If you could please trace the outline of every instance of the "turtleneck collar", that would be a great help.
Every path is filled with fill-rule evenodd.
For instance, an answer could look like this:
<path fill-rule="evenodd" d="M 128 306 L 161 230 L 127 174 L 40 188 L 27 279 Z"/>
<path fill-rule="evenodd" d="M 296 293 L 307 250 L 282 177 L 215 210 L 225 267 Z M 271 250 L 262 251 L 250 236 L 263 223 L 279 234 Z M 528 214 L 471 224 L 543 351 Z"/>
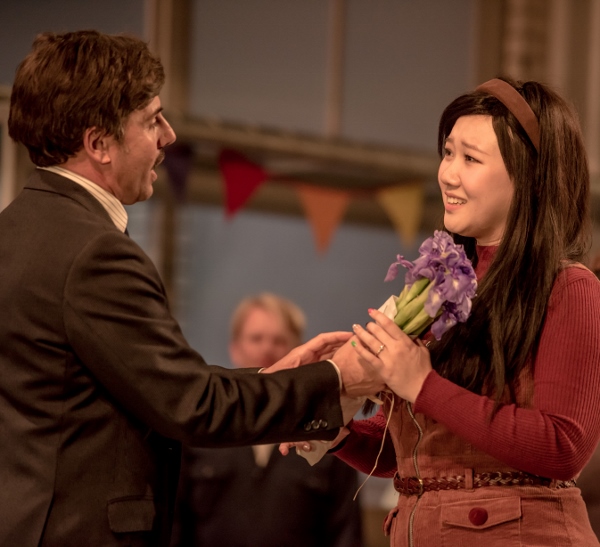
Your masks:
<path fill-rule="evenodd" d="M 497 251 L 498 246 L 486 246 L 476 245 L 476 251 L 478 259 L 477 267 L 475 269 L 476 274 L 478 279 L 484 278 L 483 277 L 489 268 L 489 267 Z"/>

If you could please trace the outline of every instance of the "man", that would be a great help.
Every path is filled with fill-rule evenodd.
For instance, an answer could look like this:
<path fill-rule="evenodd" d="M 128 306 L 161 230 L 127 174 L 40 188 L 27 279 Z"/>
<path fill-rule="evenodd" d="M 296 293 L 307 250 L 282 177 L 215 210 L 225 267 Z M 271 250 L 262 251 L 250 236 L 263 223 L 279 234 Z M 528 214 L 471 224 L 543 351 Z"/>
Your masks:
<path fill-rule="evenodd" d="M 228 446 L 293 439 L 334 437 L 344 422 L 340 402 L 340 380 L 347 395 L 358 395 L 379 390 L 380 380 L 359 366 L 340 371 L 328 361 L 272 375 L 210 367 L 190 348 L 170 313 L 162 283 L 151 261 L 126 234 L 127 216 L 123 205 L 149 198 L 164 148 L 175 141 L 175 134 L 163 116 L 158 94 L 164 80 L 162 65 L 139 39 L 82 31 L 73 33 L 40 35 L 17 71 L 11 97 L 9 128 L 12 139 L 25 145 L 37 169 L 15 200 L 0 215 L 0 515 L 0 545 L 26 547 L 133 546 L 168 545 L 180 457 L 180 442 L 208 446 Z M 347 333 L 323 335 L 296 349 L 277 368 L 313 362 L 350 337 Z"/>
<path fill-rule="evenodd" d="M 271 444 L 248 447 L 209 449 L 184 447 L 182 472 L 178 494 L 179 500 L 172 547 L 197 547 L 223 545 L 230 547 L 306 547 L 358 547 L 362 546 L 360 505 L 352 500 L 358 488 L 357 473 L 338 458 L 327 456 L 312 468 L 305 460 L 294 455 L 285 457 Z M 230 356 L 234 366 L 242 368 L 271 367 L 302 341 L 305 321 L 303 312 L 290 301 L 269 292 L 245 298 L 234 311 L 231 322 Z"/>

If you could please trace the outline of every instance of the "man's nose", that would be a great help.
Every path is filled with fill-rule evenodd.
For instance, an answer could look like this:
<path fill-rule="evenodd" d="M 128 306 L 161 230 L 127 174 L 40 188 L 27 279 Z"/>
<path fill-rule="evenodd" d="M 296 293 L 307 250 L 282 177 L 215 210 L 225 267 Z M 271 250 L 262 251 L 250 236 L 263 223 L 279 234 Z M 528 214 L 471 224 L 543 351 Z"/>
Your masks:
<path fill-rule="evenodd" d="M 172 144 L 176 141 L 176 136 L 175 132 L 166 119 L 164 119 L 163 129 L 163 133 L 161 137 L 160 142 L 161 147 L 168 146 Z"/>

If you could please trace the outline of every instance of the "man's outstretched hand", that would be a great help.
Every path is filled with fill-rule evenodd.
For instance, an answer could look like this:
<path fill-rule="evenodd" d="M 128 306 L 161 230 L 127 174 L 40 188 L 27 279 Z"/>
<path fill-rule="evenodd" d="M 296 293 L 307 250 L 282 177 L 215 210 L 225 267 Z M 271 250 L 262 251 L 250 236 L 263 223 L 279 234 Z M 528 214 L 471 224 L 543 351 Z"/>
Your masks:
<path fill-rule="evenodd" d="M 338 331 L 337 332 L 321 333 L 307 342 L 295 348 L 283 358 L 267 369 L 262 370 L 265 374 L 292 368 L 329 359 L 334 355 L 335 351 L 351 338 L 352 333 L 348 332 Z"/>

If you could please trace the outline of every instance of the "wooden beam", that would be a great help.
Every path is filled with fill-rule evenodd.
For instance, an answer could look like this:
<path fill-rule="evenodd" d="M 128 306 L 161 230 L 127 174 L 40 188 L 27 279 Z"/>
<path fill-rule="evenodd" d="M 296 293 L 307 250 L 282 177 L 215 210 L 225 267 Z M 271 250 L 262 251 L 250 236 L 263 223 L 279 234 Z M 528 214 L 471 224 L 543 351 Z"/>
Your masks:
<path fill-rule="evenodd" d="M 244 150 L 268 154 L 272 157 L 304 158 L 327 165 L 343 165 L 347 168 L 360 168 L 372 170 L 374 176 L 396 176 L 400 180 L 409 178 L 436 179 L 439 160 L 435 152 L 426 152 L 380 145 L 370 145 L 343 139 L 332 139 L 271 130 L 267 128 L 223 123 L 219 121 L 181 116 L 170 116 L 170 121 L 178 136 L 179 141 L 194 143 L 205 143 L 224 148 L 229 147 L 240 151 Z"/>
<path fill-rule="evenodd" d="M 191 0 L 146 0 L 146 34 L 150 49 L 160 57 L 166 73 L 166 81 L 161 93 L 161 100 L 163 107 L 176 115 L 180 115 L 187 110 L 188 102 L 190 66 L 190 44 Z M 162 238 L 160 249 L 158 268 L 173 306 L 175 305 L 175 280 L 176 274 L 175 259 L 177 255 L 176 240 L 176 228 L 178 221 L 178 209 L 174 200 L 169 192 L 158 193 L 161 211 L 160 217 Z"/>
<path fill-rule="evenodd" d="M 331 138 L 339 136 L 341 132 L 343 104 L 343 86 L 345 43 L 345 25 L 346 9 L 345 0 L 329 0 L 329 38 L 327 66 L 327 82 L 325 108 L 325 122 L 324 133 L 326 137 Z"/>
<path fill-rule="evenodd" d="M 270 181 L 260 187 L 244 207 L 244 210 L 275 214 L 304 217 L 305 215 L 294 187 L 289 183 Z M 225 216 L 225 199 L 221 174 L 216 167 L 196 164 L 189 174 L 186 191 L 186 203 L 209 205 L 221 208 Z M 369 226 L 376 226 L 394 229 L 386 213 L 375 199 L 368 197 L 352 199 L 342 221 L 346 223 Z M 428 233 L 441 228 L 443 220 L 443 208 L 438 188 L 426 187 L 425 204 L 421 230 Z M 172 197 L 166 172 L 161 168 L 160 175 L 155 185 L 155 196 L 161 200 Z"/>
<path fill-rule="evenodd" d="M 176 114 L 181 114 L 187 111 L 189 91 L 191 23 L 191 0 L 146 0 L 146 28 L 145 33 L 151 50 L 160 57 L 166 76 L 166 81 L 161 93 L 161 102 L 165 109 Z"/>

